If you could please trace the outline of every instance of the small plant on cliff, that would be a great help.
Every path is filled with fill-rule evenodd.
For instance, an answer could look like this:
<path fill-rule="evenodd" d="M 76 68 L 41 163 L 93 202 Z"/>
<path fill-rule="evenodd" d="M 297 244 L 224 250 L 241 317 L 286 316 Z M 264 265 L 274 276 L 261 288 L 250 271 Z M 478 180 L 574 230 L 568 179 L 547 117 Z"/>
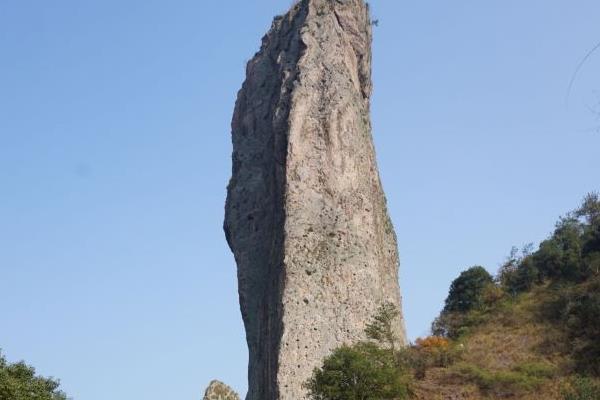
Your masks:
<path fill-rule="evenodd" d="M 381 305 L 371 321 L 366 326 L 365 332 L 368 338 L 388 347 L 393 352 L 395 352 L 395 344 L 398 339 L 394 329 L 395 320 L 397 319 L 400 313 L 396 306 L 393 304 L 388 302 Z"/>

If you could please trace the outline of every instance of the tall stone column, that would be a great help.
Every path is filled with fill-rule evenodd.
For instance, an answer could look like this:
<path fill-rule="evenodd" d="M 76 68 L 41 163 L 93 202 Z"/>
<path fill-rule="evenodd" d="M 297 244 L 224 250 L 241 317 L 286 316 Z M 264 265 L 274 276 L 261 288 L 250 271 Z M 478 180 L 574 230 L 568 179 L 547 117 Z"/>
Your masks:
<path fill-rule="evenodd" d="M 302 385 L 329 352 L 342 344 L 364 340 L 364 325 L 383 302 L 393 302 L 401 311 L 401 299 L 398 281 L 398 258 L 396 238 L 388 213 L 377 167 L 370 122 L 371 68 L 371 21 L 368 7 L 363 0 L 301 0 L 285 15 L 276 17 L 270 30 L 262 40 L 261 50 L 248 62 L 245 81 L 239 93 L 232 122 L 233 172 L 228 191 L 224 229 L 238 267 L 239 297 L 249 350 L 249 400 L 299 400 L 307 398 Z M 401 317 L 396 328 L 401 341 L 405 341 L 404 321 Z"/>

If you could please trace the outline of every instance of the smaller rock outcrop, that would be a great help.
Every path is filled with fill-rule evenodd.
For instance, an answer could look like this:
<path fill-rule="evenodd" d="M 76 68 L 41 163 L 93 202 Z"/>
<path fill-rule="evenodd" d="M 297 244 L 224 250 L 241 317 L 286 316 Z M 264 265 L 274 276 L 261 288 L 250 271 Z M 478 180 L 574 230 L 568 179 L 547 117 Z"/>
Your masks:
<path fill-rule="evenodd" d="M 205 392 L 203 400 L 240 400 L 240 396 L 231 388 L 225 384 L 217 380 L 213 380 L 209 385 Z"/>

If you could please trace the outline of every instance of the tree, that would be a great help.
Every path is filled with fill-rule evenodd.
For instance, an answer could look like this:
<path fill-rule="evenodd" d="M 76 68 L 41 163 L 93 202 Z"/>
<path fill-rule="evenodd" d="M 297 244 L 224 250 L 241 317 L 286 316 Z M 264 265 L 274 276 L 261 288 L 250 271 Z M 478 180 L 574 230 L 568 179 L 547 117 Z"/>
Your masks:
<path fill-rule="evenodd" d="M 381 305 L 376 313 L 373 317 L 372 321 L 366 325 L 365 332 L 368 338 L 383 344 L 387 345 L 392 352 L 395 352 L 395 344 L 398 339 L 394 327 L 396 318 L 400 315 L 399 311 L 393 303 L 388 302 Z"/>
<path fill-rule="evenodd" d="M 400 400 L 408 398 L 411 393 L 410 389 L 411 375 L 405 365 L 399 362 L 400 358 L 394 344 L 398 340 L 394 327 L 400 312 L 393 303 L 384 303 L 377 311 L 365 328 L 365 335 L 376 342 L 360 342 L 350 346 L 345 345 L 334 350 L 332 354 L 325 359 L 321 368 L 315 368 L 311 377 L 305 385 L 312 400 Z"/>
<path fill-rule="evenodd" d="M 596 192 L 589 192 L 584 198 L 581 205 L 575 212 L 576 217 L 584 217 L 588 225 L 592 225 L 596 223 L 600 223 L 600 193 Z"/>
<path fill-rule="evenodd" d="M 520 291 L 527 290 L 532 286 L 535 281 L 539 280 L 539 272 L 531 262 L 531 256 L 533 247 L 533 243 L 528 243 L 520 251 L 518 247 L 513 246 L 509 255 L 503 265 L 501 266 L 496 279 L 502 288 L 508 293 L 514 296 Z"/>
<path fill-rule="evenodd" d="M 472 309 L 477 308 L 483 305 L 483 295 L 485 290 L 488 285 L 494 285 L 493 277 L 481 266 L 474 266 L 461 273 L 459 277 L 452 282 L 448 296 L 445 302 L 444 313 L 451 312 L 466 312 Z"/>
<path fill-rule="evenodd" d="M 584 229 L 584 233 L 582 239 L 582 255 L 585 264 L 587 276 L 592 276 L 600 274 L 600 196 L 596 191 L 587 195 L 584 199 L 581 206 L 576 212 L 577 216 L 585 218 L 587 224 Z"/>
<path fill-rule="evenodd" d="M 362 342 L 351 346 L 343 346 L 337 349 L 325 359 L 322 367 L 314 370 L 312 376 L 306 384 L 310 398 L 316 400 L 395 400 L 406 399 L 410 394 L 409 384 L 411 376 L 398 367 L 393 354 L 386 350 L 379 348 L 376 344 Z"/>
<path fill-rule="evenodd" d="M 47 378 L 36 376 L 34 368 L 27 365 L 23 362 L 13 363 L 8 363 L 3 355 L 0 352 L 0 400 L 67 400 L 66 394 L 58 390 L 59 382 L 51 378 Z"/>
<path fill-rule="evenodd" d="M 574 215 L 569 215 L 560 219 L 552 236 L 540 244 L 539 250 L 533 254 L 532 259 L 541 275 L 541 279 L 560 279 L 570 281 L 576 281 L 581 280 L 584 275 L 584 266 L 582 263 L 582 236 L 584 231 L 584 227 Z"/>

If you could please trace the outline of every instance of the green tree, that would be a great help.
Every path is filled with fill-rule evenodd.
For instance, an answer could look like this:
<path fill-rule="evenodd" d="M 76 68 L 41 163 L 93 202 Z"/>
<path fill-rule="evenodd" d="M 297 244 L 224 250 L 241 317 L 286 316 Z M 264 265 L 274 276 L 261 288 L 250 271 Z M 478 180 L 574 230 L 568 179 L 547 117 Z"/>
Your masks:
<path fill-rule="evenodd" d="M 3 355 L 0 352 L 0 400 L 67 400 L 66 394 L 58 390 L 59 382 L 53 379 L 36 376 L 34 368 L 27 365 L 23 362 L 13 363 L 8 363 Z"/>
<path fill-rule="evenodd" d="M 376 341 L 387 346 L 393 352 L 395 352 L 395 344 L 398 339 L 394 328 L 396 320 L 400 313 L 396 306 L 392 303 L 387 302 L 381 305 L 376 313 L 373 317 L 371 322 L 367 323 L 365 331 L 368 338 Z"/>
<path fill-rule="evenodd" d="M 576 212 L 577 216 L 584 219 L 588 223 L 585 227 L 582 242 L 582 256 L 584 260 L 585 268 L 585 273 L 587 277 L 600 274 L 600 195 L 596 192 L 587 195 L 584 199 L 581 206 Z"/>
<path fill-rule="evenodd" d="M 586 195 L 583 200 L 581 205 L 575 212 L 575 216 L 585 219 L 588 225 L 592 225 L 596 223 L 600 223 L 600 193 L 596 192 L 591 192 Z"/>
<path fill-rule="evenodd" d="M 515 296 L 520 292 L 528 289 L 536 282 L 540 280 L 540 276 L 539 271 L 532 262 L 531 258 L 533 243 L 525 245 L 522 250 L 513 246 L 510 254 L 500 269 L 496 279 L 502 288 L 508 293 Z"/>
<path fill-rule="evenodd" d="M 542 279 L 560 279 L 570 281 L 576 281 L 581 280 L 584 275 L 584 266 L 582 262 L 582 236 L 584 231 L 584 227 L 575 216 L 571 215 L 563 218 L 557 223 L 556 228 L 551 238 L 541 243 L 538 251 L 535 252 L 532 257 L 536 267 L 539 271 Z"/>
<path fill-rule="evenodd" d="M 495 284 L 492 277 L 482 266 L 474 266 L 461 273 L 459 277 L 452 282 L 448 296 L 445 302 L 444 313 L 451 312 L 465 312 L 483 306 L 483 295 L 487 286 Z"/>
<path fill-rule="evenodd" d="M 335 350 L 330 356 L 325 359 L 322 367 L 314 370 L 312 376 L 306 384 L 310 398 L 316 400 L 399 400 L 408 398 L 410 394 L 409 384 L 411 376 L 398 367 L 394 356 L 388 350 L 382 349 L 375 344 L 362 342 L 351 346 L 343 346 Z"/>

